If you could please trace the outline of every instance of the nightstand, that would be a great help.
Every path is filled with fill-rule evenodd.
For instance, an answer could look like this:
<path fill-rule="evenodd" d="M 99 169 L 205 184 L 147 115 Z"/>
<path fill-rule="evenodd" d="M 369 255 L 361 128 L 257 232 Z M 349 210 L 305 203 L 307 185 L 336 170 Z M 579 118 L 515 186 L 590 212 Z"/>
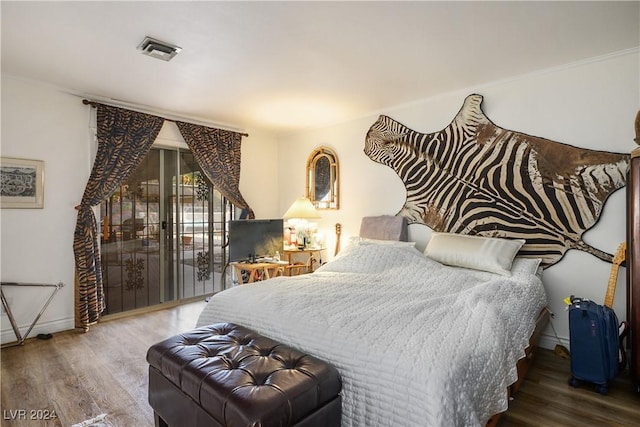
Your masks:
<path fill-rule="evenodd" d="M 243 271 L 247 272 L 248 278 L 246 283 L 252 283 L 255 281 L 265 280 L 275 276 L 279 273 L 282 274 L 283 268 L 287 263 L 281 262 L 277 263 L 232 263 L 235 269 L 237 278 L 239 284 L 244 284 L 245 282 L 243 278 Z"/>
<path fill-rule="evenodd" d="M 320 266 L 321 262 L 321 252 L 326 248 L 308 248 L 304 249 L 284 249 L 284 257 L 287 262 L 291 265 L 295 265 L 297 264 L 291 260 L 296 257 L 296 255 L 303 259 L 303 262 L 306 266 L 304 273 L 308 273 L 314 271 L 314 264 L 318 263 Z M 317 259 L 315 258 L 317 253 Z"/>

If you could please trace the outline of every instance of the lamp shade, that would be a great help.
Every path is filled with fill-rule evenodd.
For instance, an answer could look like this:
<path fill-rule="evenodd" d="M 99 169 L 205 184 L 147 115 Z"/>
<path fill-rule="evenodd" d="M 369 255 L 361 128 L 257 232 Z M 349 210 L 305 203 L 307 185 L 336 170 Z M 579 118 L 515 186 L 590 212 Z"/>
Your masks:
<path fill-rule="evenodd" d="M 283 217 L 285 219 L 316 219 L 321 217 L 309 199 L 305 197 L 298 197 L 291 206 L 285 213 Z"/>

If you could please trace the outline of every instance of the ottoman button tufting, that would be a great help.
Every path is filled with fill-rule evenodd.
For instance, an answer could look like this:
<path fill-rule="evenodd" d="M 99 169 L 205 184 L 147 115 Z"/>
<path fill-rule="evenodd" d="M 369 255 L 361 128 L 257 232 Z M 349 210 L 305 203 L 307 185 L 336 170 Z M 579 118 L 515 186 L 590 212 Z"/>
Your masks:
<path fill-rule="evenodd" d="M 147 353 L 149 365 L 149 402 L 154 411 L 156 426 L 188 427 L 193 426 L 305 426 L 339 426 L 341 418 L 341 383 L 337 370 L 327 363 L 270 339 L 239 325 L 224 323 L 203 327 L 165 340 L 150 347 Z"/>

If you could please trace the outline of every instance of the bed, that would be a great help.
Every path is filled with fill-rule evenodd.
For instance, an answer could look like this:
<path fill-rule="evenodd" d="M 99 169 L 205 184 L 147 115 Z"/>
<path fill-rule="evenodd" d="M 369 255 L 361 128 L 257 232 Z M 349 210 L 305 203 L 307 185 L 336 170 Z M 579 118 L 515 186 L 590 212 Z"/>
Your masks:
<path fill-rule="evenodd" d="M 508 388 L 518 380 L 518 362 L 525 357 L 540 314 L 547 304 L 538 260 L 514 258 L 498 273 L 446 265 L 433 259 L 448 254 L 436 247 L 429 256 L 417 250 L 412 242 L 357 238 L 347 244 L 334 259 L 310 274 L 293 277 L 279 277 L 250 285 L 237 286 L 215 295 L 199 317 L 198 326 L 221 322 L 233 322 L 320 358 L 338 368 L 343 384 L 343 426 L 455 425 L 483 426 L 490 422 L 491 417 L 508 409 Z"/>

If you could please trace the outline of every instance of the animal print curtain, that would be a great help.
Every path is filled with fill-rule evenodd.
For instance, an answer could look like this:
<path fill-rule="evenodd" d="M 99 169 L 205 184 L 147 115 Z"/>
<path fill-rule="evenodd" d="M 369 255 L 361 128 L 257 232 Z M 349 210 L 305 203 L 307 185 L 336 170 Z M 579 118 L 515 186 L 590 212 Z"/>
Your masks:
<path fill-rule="evenodd" d="M 242 209 L 246 212 L 246 217 L 250 219 L 255 217 L 254 213 L 245 200 L 239 190 L 241 152 L 240 148 L 242 135 L 239 133 L 182 122 L 176 122 L 177 126 L 199 165 L 217 190 L 235 206 Z"/>
<path fill-rule="evenodd" d="M 97 129 L 98 149 L 91 174 L 84 193 L 81 204 L 77 208 L 79 212 L 74 237 L 74 250 L 77 276 L 76 295 L 76 327 L 80 327 L 87 331 L 90 325 L 96 322 L 105 307 L 96 221 L 92 207 L 98 205 L 119 187 L 118 186 L 132 174 L 145 157 L 163 125 L 163 118 L 106 105 L 97 105 Z"/>

